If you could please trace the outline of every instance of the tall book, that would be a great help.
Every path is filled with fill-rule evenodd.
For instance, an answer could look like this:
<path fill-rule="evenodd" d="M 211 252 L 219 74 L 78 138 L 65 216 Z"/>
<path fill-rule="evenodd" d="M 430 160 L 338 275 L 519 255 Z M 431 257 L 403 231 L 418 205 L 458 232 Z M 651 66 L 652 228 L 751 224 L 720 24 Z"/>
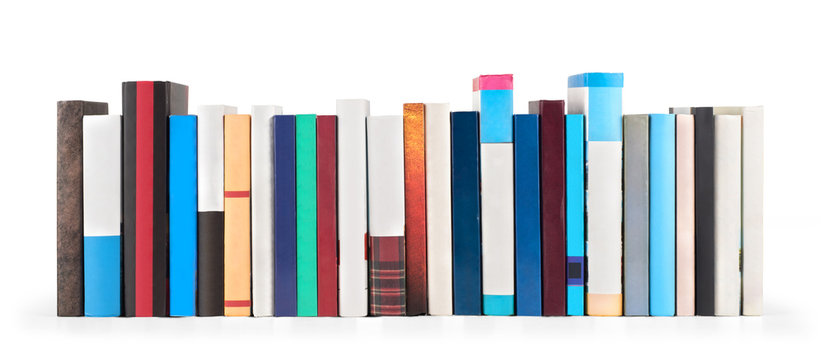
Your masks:
<path fill-rule="evenodd" d="M 274 226 L 273 217 L 274 213 L 273 180 L 274 173 L 272 168 L 274 152 L 273 145 L 273 116 L 282 114 L 282 107 L 272 105 L 258 105 L 251 107 L 251 228 L 252 254 L 252 316 L 274 316 Z"/>
<path fill-rule="evenodd" d="M 450 115 L 448 103 L 425 103 L 425 155 L 426 177 L 426 209 L 427 287 L 428 313 L 432 315 L 453 315 L 452 272 L 452 221 L 451 164 Z"/>
<path fill-rule="evenodd" d="M 479 117 L 478 112 L 451 112 L 451 149 L 452 167 L 451 171 L 452 199 L 452 257 L 453 267 L 452 271 L 454 295 L 454 315 L 482 315 L 481 262 L 480 203 Z"/>
<path fill-rule="evenodd" d="M 197 107 L 197 228 L 197 265 L 197 316 L 224 316 L 224 115 L 235 114 L 238 110 L 233 106 L 215 105 L 206 105 Z"/>
<path fill-rule="evenodd" d="M 649 291 L 650 269 L 649 237 L 650 223 L 650 166 L 649 162 L 650 154 L 650 120 L 649 115 L 643 114 L 623 115 L 623 144 L 624 148 L 623 163 L 623 283 L 624 316 L 644 316 L 649 315 L 649 305 L 650 295 Z"/>
<path fill-rule="evenodd" d="M 403 116 L 369 116 L 367 119 L 368 147 L 369 239 L 369 269 L 370 315 L 377 316 L 396 315 L 406 315 L 406 278 L 404 228 L 404 177 Z"/>
<path fill-rule="evenodd" d="M 623 73 L 586 73 L 570 76 L 568 80 L 568 114 L 583 114 L 586 120 L 586 172 L 587 270 L 587 314 L 599 316 L 620 316 L 622 312 L 621 248 L 622 244 L 622 187 L 622 97 Z"/>
<path fill-rule="evenodd" d="M 583 115 L 577 114 L 566 115 L 565 142 L 565 170 L 566 180 L 565 184 L 566 194 L 566 254 L 567 258 L 566 277 L 567 294 L 566 305 L 566 315 L 584 316 L 585 233 L 584 229 L 585 221 L 585 153 L 584 148 L 585 140 L 585 120 Z"/>
<path fill-rule="evenodd" d="M 229 316 L 251 316 L 251 207 L 250 201 L 251 181 L 251 116 L 242 114 L 232 114 L 224 116 L 224 201 L 225 211 L 224 240 L 224 315 Z"/>
<path fill-rule="evenodd" d="M 121 169 L 119 156 L 121 147 L 121 118 L 117 115 L 85 115 L 82 121 L 83 224 L 84 237 L 83 242 L 84 311 L 86 316 L 103 317 L 119 316 L 121 312 L 120 291 L 121 270 L 120 233 L 121 212 L 120 199 Z"/>
<path fill-rule="evenodd" d="M 311 114 L 296 115 L 296 161 L 296 246 L 297 268 L 297 316 L 317 316 L 317 162 L 316 115 Z"/>
<path fill-rule="evenodd" d="M 763 310 L 763 200 L 764 178 L 764 118 L 762 106 L 744 107 L 742 122 L 742 239 L 742 315 L 761 315 Z"/>
<path fill-rule="evenodd" d="M 482 218 L 481 223 L 484 240 L 482 242 L 482 257 L 483 307 L 485 315 L 512 315 L 514 311 L 515 276 L 514 265 L 514 194 L 513 171 L 513 123 L 513 79 L 511 74 L 504 75 L 483 75 L 473 80 L 473 110 L 480 112 L 481 207 Z"/>
<path fill-rule="evenodd" d="M 196 316 L 197 250 L 197 115 L 172 115 L 169 119 L 169 290 L 170 316 Z"/>
<path fill-rule="evenodd" d="M 57 225 L 56 229 L 57 249 L 57 316 L 84 316 L 84 303 L 83 248 L 84 244 L 83 215 L 83 119 L 84 115 L 108 115 L 108 104 L 100 102 L 74 101 L 58 101 L 57 106 L 57 171 L 56 175 L 57 201 Z"/>
<path fill-rule="evenodd" d="M 337 212 L 339 243 L 339 316 L 366 316 L 368 311 L 367 280 L 367 182 L 366 118 L 370 115 L 370 105 L 367 100 L 357 99 L 347 99 L 336 101 L 336 112 L 338 120 L 337 137 L 337 191 L 338 195 Z"/>
<path fill-rule="evenodd" d="M 676 267 L 676 316 L 695 316 L 695 155 L 694 118 L 692 114 L 676 114 L 676 121 Z"/>
<path fill-rule="evenodd" d="M 540 191 L 539 118 L 538 114 L 516 114 L 514 118 L 514 169 L 515 239 L 515 288 L 516 314 L 520 316 L 542 316 L 541 225 L 541 198 L 537 195 Z"/>
<path fill-rule="evenodd" d="M 540 100 L 529 102 L 529 113 L 540 115 L 540 196 L 541 216 L 542 314 L 546 316 L 562 316 L 566 314 L 566 269 L 567 265 L 566 246 L 566 215 L 565 168 L 565 100 Z"/>
<path fill-rule="evenodd" d="M 123 146 L 123 275 L 124 315 L 129 316 L 168 316 L 168 249 L 169 233 L 168 222 L 168 115 L 185 115 L 188 111 L 188 86 L 162 81 L 122 82 Z"/>
<path fill-rule="evenodd" d="M 740 250 L 741 238 L 741 115 L 715 115 L 714 207 L 715 219 L 714 225 L 715 241 L 715 315 L 735 316 L 740 314 L 741 298 Z"/>
<path fill-rule="evenodd" d="M 676 131 L 675 114 L 649 114 L 649 236 L 649 313 L 653 316 L 674 316 L 676 309 L 676 175 Z"/>
<path fill-rule="evenodd" d="M 318 275 L 317 288 L 317 316 L 338 316 L 338 291 L 337 222 L 336 205 L 337 201 L 336 150 L 336 125 L 337 119 L 335 115 L 317 115 L 317 122 L 317 262 L 317 271 Z"/>
<path fill-rule="evenodd" d="M 403 135 L 404 153 L 405 231 L 406 253 L 406 315 L 425 315 L 427 311 L 427 267 L 426 196 L 425 135 L 425 106 L 421 103 L 408 103 L 403 105 Z"/>
<path fill-rule="evenodd" d="M 273 175 L 274 185 L 274 212 L 275 234 L 274 240 L 275 252 L 274 275 L 275 295 L 275 316 L 297 316 L 297 269 L 296 246 L 296 228 L 295 159 L 296 121 L 294 115 L 275 115 L 273 129 L 274 153 Z"/>

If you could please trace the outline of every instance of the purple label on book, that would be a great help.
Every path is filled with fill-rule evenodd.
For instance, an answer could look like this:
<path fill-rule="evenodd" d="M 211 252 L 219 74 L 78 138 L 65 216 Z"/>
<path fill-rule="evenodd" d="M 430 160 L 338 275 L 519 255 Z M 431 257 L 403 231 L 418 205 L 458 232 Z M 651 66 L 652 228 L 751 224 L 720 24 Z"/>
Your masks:
<path fill-rule="evenodd" d="M 580 256 L 567 256 L 567 286 L 583 286 L 584 282 L 584 257 Z"/>

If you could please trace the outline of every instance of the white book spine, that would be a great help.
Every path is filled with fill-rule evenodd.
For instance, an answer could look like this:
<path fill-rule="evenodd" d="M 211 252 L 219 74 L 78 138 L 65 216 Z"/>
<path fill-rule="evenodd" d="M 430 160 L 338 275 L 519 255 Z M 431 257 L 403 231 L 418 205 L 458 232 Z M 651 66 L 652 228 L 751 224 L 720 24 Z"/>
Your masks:
<path fill-rule="evenodd" d="M 84 236 L 120 236 L 121 212 L 121 172 L 121 120 L 119 115 L 88 115 L 83 117 L 83 226 Z"/>
<path fill-rule="evenodd" d="M 676 316 L 691 316 L 695 314 L 695 196 L 694 119 L 693 115 L 679 113 L 676 117 L 676 225 L 677 232 L 676 245 Z"/>
<path fill-rule="evenodd" d="M 352 100 L 336 100 L 337 126 L 337 216 L 339 247 L 339 277 L 338 281 L 339 291 L 338 297 L 339 315 L 343 317 L 366 316 L 368 311 L 366 243 L 367 227 L 367 186 L 366 119 L 370 114 L 370 103 L 366 100 L 356 99 Z"/>
<path fill-rule="evenodd" d="M 742 276 L 743 286 L 742 311 L 743 315 L 761 315 L 763 307 L 763 217 L 764 155 L 764 130 L 763 107 L 744 107 L 742 122 L 742 187 L 743 257 Z"/>
<path fill-rule="evenodd" d="M 622 223 L 622 191 L 621 187 L 622 165 L 622 142 L 592 141 L 587 144 L 587 217 L 588 221 L 587 232 L 587 255 L 588 271 L 587 292 L 593 294 L 622 294 L 621 276 L 622 272 L 622 257 L 621 232 L 614 229 L 621 229 Z"/>
<path fill-rule="evenodd" d="M 741 240 L 741 115 L 715 115 L 715 188 L 714 192 L 715 212 L 715 315 L 735 316 L 740 314 L 741 282 L 739 255 Z"/>
<path fill-rule="evenodd" d="M 252 316 L 273 316 L 274 310 L 274 226 L 273 219 L 274 215 L 273 180 L 273 116 L 282 114 L 281 106 L 265 105 L 251 107 L 251 214 L 252 258 Z"/>
<path fill-rule="evenodd" d="M 425 106 L 425 155 L 426 167 L 427 267 L 428 307 L 430 315 L 452 315 L 452 245 L 451 182 L 451 144 L 449 103 L 432 104 L 428 103 Z"/>
<path fill-rule="evenodd" d="M 238 111 L 235 107 L 220 105 L 204 105 L 197 108 L 198 121 L 197 126 L 197 157 L 198 212 L 216 211 L 220 212 L 224 211 L 223 203 L 224 199 L 223 134 L 223 117 L 227 114 L 234 114 Z"/>
<path fill-rule="evenodd" d="M 380 237 L 404 236 L 405 227 L 404 168 L 403 123 L 403 116 L 370 116 L 367 118 L 368 164 L 369 237 Z"/>
<path fill-rule="evenodd" d="M 481 172 L 481 215 L 483 220 L 481 224 L 482 242 L 482 287 L 484 296 L 497 295 L 514 296 L 514 172 L 513 143 L 481 143 L 480 148 Z"/>

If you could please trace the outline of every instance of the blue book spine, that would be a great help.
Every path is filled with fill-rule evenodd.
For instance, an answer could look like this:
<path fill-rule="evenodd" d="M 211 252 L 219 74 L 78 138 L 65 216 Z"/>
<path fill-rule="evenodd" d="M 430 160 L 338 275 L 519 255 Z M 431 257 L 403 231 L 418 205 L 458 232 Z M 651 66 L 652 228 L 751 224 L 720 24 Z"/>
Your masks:
<path fill-rule="evenodd" d="M 453 269 L 454 315 L 482 315 L 481 290 L 481 263 L 480 218 L 479 129 L 479 112 L 451 112 L 452 192 L 453 248 Z"/>
<path fill-rule="evenodd" d="M 541 316 L 542 310 L 541 291 L 542 287 L 541 278 L 540 205 L 540 177 L 539 148 L 538 135 L 538 114 L 519 114 L 514 116 L 514 151 L 515 209 L 515 258 L 516 284 L 515 288 L 516 314 L 520 316 Z"/>
<path fill-rule="evenodd" d="M 650 185 L 650 228 L 649 232 L 650 240 L 649 248 L 650 278 L 649 288 L 650 292 L 650 315 L 657 316 L 673 316 L 675 312 L 675 213 L 676 209 L 675 198 L 675 115 L 669 114 L 650 114 L 650 153 L 649 157 Z"/>
<path fill-rule="evenodd" d="M 274 154 L 273 178 L 274 188 L 275 264 L 275 316 L 297 316 L 297 292 L 296 213 L 296 166 L 295 161 L 296 119 L 294 115 L 276 115 L 274 119 L 273 140 Z"/>
<path fill-rule="evenodd" d="M 193 115 L 172 115 L 169 119 L 169 267 L 170 316 L 195 316 L 197 269 L 197 117 Z"/>
<path fill-rule="evenodd" d="M 120 236 L 84 236 L 84 315 L 91 317 L 112 317 L 120 315 L 120 261 L 121 257 L 120 244 Z"/>
<path fill-rule="evenodd" d="M 565 147 L 566 161 L 566 201 L 567 269 L 567 315 L 584 316 L 584 261 L 585 249 L 584 226 L 584 203 L 585 199 L 584 180 L 584 115 L 578 114 L 576 115 L 566 115 L 566 142 Z"/>

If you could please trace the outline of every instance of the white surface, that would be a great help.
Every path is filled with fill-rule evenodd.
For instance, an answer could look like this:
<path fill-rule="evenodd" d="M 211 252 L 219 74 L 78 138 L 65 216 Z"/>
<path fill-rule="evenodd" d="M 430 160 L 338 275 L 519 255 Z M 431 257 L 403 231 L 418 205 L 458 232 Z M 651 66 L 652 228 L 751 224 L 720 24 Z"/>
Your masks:
<path fill-rule="evenodd" d="M 716 315 L 738 315 L 740 311 L 741 289 L 741 279 L 739 255 L 741 239 L 741 115 L 715 115 L 715 167 L 714 171 L 715 181 L 714 193 L 715 215 L 715 311 Z"/>
<path fill-rule="evenodd" d="M 1 164 L 12 170 L 0 178 L 7 206 L 0 207 L 5 241 L 0 263 L 0 281 L 13 295 L 0 297 L 0 306 L 6 310 L 0 325 L 5 357 L 110 359 L 114 353 L 119 358 L 240 358 L 321 356 L 338 359 L 361 358 L 378 351 L 402 350 L 396 358 L 531 358 L 553 348 L 553 358 L 656 359 L 736 358 L 808 358 L 821 351 L 824 317 L 820 311 L 824 290 L 815 280 L 821 275 L 821 223 L 824 218 L 821 153 L 824 124 L 815 107 L 821 103 L 824 58 L 818 37 L 824 30 L 816 3 L 791 0 L 774 2 L 692 0 L 677 3 L 625 1 L 505 2 L 453 2 L 422 0 L 401 9 L 393 3 L 375 1 L 263 3 L 240 0 L 222 4 L 148 0 L 139 3 L 7 1 L 0 5 L 2 58 L 0 96 L 5 119 L 0 136 Z M 670 105 L 765 104 L 764 317 L 650 319 L 646 318 L 509 318 L 446 317 L 326 319 L 221 319 L 80 319 L 55 317 L 55 101 L 69 99 L 108 101 L 113 113 L 120 113 L 120 82 L 127 80 L 175 80 L 190 86 L 191 113 L 197 104 L 226 103 L 242 105 L 276 100 L 290 112 L 335 114 L 335 98 L 370 98 L 374 113 L 400 113 L 404 101 L 450 102 L 452 110 L 471 110 L 469 80 L 481 73 L 515 73 L 515 113 L 526 113 L 528 100 L 566 98 L 567 76 L 586 71 L 623 71 L 627 76 L 623 96 L 625 113 L 666 112 Z M 425 44 L 426 51 L 409 51 L 412 43 Z M 496 26 L 480 26 L 486 19 L 495 19 Z M 666 60 L 650 52 L 661 48 Z"/>
<path fill-rule="evenodd" d="M 388 236 L 405 236 L 404 167 L 403 120 L 400 115 L 378 116 L 367 116 L 367 131 L 368 195 L 369 237 Z"/>
<path fill-rule="evenodd" d="M 251 107 L 251 202 L 252 282 L 252 315 L 257 316 L 272 316 L 274 311 L 274 236 L 273 157 L 273 115 L 282 115 L 282 107 L 272 105 L 258 105 Z"/>
<path fill-rule="evenodd" d="M 237 114 L 236 107 L 220 105 L 202 105 L 195 108 L 190 105 L 190 112 L 195 110 L 198 117 L 197 126 L 197 152 L 198 212 L 224 211 L 224 177 L 223 134 L 224 130 L 223 123 L 224 114 Z M 110 113 L 119 111 L 110 104 Z M 191 98 L 189 104 L 193 103 Z"/>
<path fill-rule="evenodd" d="M 120 154 L 121 146 L 121 119 L 119 115 L 100 115 L 83 117 L 83 226 L 84 236 L 120 236 L 121 190 Z"/>
<path fill-rule="evenodd" d="M 622 294 L 622 248 L 621 235 L 622 205 L 622 143 L 618 141 L 593 141 L 587 143 L 587 179 L 586 204 L 587 222 L 586 226 L 587 236 L 586 244 L 587 266 L 587 293 L 596 294 Z"/>
<path fill-rule="evenodd" d="M 451 184 L 451 138 L 450 111 L 448 103 L 425 103 L 425 148 L 426 170 L 427 261 L 428 313 L 434 315 L 451 315 L 453 310 L 452 287 L 452 231 Z"/>
<path fill-rule="evenodd" d="M 339 316 L 366 316 L 368 308 L 367 291 L 367 268 L 366 251 L 367 215 L 366 118 L 370 113 L 370 105 L 368 100 L 336 100 L 337 128 L 337 186 L 338 190 L 337 207 L 337 215 L 339 250 L 338 287 Z"/>
<path fill-rule="evenodd" d="M 513 143 L 480 143 L 481 199 L 482 291 L 483 295 L 514 295 L 514 280 L 515 276 L 514 259 L 514 172 Z"/>
<path fill-rule="evenodd" d="M 764 121 L 763 106 L 744 107 L 742 122 L 742 242 L 743 249 L 742 280 L 742 315 L 761 315 L 763 307 L 763 200 L 764 178 Z"/>

